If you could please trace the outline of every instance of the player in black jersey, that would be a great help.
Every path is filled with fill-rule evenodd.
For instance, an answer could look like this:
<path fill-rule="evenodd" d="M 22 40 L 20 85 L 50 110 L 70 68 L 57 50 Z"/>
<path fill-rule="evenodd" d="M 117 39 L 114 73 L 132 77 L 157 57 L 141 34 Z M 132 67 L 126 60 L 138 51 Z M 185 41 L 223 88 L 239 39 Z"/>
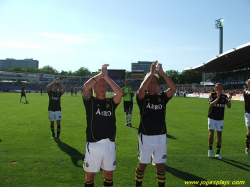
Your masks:
<path fill-rule="evenodd" d="M 215 85 L 215 92 L 211 92 L 209 96 L 209 104 L 208 121 L 209 139 L 208 137 L 209 145 L 208 156 L 211 157 L 213 156 L 212 148 L 214 136 L 214 130 L 218 131 L 217 132 L 216 151 L 215 157 L 219 159 L 222 159 L 220 155 L 220 152 L 222 140 L 222 134 L 223 126 L 224 114 L 225 106 L 226 104 L 228 108 L 231 108 L 231 101 L 232 95 L 228 96 L 222 93 L 223 91 L 223 86 L 220 82 Z"/>
<path fill-rule="evenodd" d="M 166 106 L 167 102 L 171 99 L 176 90 L 176 86 L 173 82 L 164 72 L 161 66 L 156 61 L 151 64 L 151 71 L 145 77 L 137 93 L 137 98 L 136 96 L 138 107 L 139 105 L 141 119 L 139 128 L 138 132 L 139 134 L 138 138 L 139 144 L 139 164 L 136 169 L 136 186 L 142 186 L 142 182 L 144 175 L 145 169 L 150 162 L 152 157 L 152 164 L 155 165 L 157 170 L 158 186 L 161 187 L 165 186 L 165 164 L 167 156 L 167 148 L 166 123 L 165 119 L 166 111 Z M 162 77 L 163 77 L 169 87 L 168 89 L 160 93 L 157 91 L 159 90 L 158 85 L 159 76 L 155 73 L 157 70 Z"/>
<path fill-rule="evenodd" d="M 56 140 L 60 142 L 59 135 L 60 137 L 61 127 L 61 110 L 60 99 L 63 94 L 65 91 L 66 90 L 64 86 L 61 82 L 59 77 L 58 77 L 51 83 L 46 86 L 46 89 L 48 93 L 49 99 L 49 104 L 48 108 L 50 124 L 51 129 L 52 133 L 52 138 L 55 138 L 54 126 L 54 122 L 56 119 L 57 125 L 57 135 Z M 62 87 L 61 91 L 59 91 L 59 85 Z M 53 88 L 51 91 L 50 89 L 53 84 Z"/>
<path fill-rule="evenodd" d="M 87 142 L 85 148 L 85 157 L 83 166 L 86 173 L 85 187 L 94 187 L 94 180 L 96 173 L 98 173 L 101 167 L 103 170 L 104 177 L 104 181 L 103 186 L 113 186 L 113 172 L 116 168 L 116 150 L 115 146 L 116 126 L 115 110 L 121 100 L 123 93 L 119 86 L 108 76 L 107 70 L 108 64 L 104 64 L 102 68 L 101 72 L 97 75 L 89 79 L 83 86 L 83 101 L 85 106 L 87 119 L 87 130 L 86 128 Z M 113 97 L 106 98 L 107 84 L 110 86 L 115 93 Z M 91 89 L 93 89 L 93 94 L 92 96 Z"/>
<path fill-rule="evenodd" d="M 28 103 L 26 96 L 25 89 L 25 85 L 24 85 L 21 90 L 21 95 L 20 102 L 21 104 L 22 97 L 25 97 L 26 103 Z"/>
<path fill-rule="evenodd" d="M 246 146 L 245 153 L 249 155 L 250 155 L 250 150 L 249 146 L 250 142 L 250 79 L 248 79 L 246 83 L 248 88 L 249 89 L 244 90 L 243 94 L 245 103 L 245 122 L 247 130 L 246 141 Z"/>

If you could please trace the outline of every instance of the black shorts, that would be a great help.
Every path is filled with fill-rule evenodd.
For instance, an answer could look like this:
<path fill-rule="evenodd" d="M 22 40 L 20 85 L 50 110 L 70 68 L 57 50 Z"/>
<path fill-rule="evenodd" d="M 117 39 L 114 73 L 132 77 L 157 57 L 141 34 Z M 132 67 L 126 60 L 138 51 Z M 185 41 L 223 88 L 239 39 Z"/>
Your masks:
<path fill-rule="evenodd" d="M 124 103 L 124 112 L 132 111 L 133 109 L 133 102 L 131 101 L 124 101 L 123 105 Z"/>
<path fill-rule="evenodd" d="M 26 97 L 26 94 L 22 92 L 21 93 L 21 97 Z"/>

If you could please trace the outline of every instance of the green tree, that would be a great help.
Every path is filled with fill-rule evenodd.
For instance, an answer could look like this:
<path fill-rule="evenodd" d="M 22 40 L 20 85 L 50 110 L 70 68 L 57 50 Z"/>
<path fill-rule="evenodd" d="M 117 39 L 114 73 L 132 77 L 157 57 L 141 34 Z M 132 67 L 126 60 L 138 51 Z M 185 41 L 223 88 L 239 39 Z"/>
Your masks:
<path fill-rule="evenodd" d="M 131 78 L 131 72 L 130 71 L 126 71 L 125 74 L 126 79 L 127 78 Z"/>
<path fill-rule="evenodd" d="M 180 77 L 180 83 L 183 84 L 189 84 L 196 83 L 200 83 L 202 79 L 202 74 L 201 72 L 189 71 L 182 71 Z"/>
<path fill-rule="evenodd" d="M 74 74 L 70 69 L 66 75 L 73 76 Z"/>
<path fill-rule="evenodd" d="M 67 75 L 69 73 L 66 71 L 62 70 L 60 74 L 61 75 Z"/>
<path fill-rule="evenodd" d="M 40 70 L 32 66 L 32 67 L 25 68 L 27 69 L 25 70 L 26 72 L 39 73 L 40 71 Z"/>
<path fill-rule="evenodd" d="M 176 70 L 170 70 L 166 71 L 166 73 L 171 79 L 175 84 L 179 84 L 180 82 L 180 72 L 179 72 Z"/>
<path fill-rule="evenodd" d="M 16 71 L 26 71 L 20 66 L 14 66 L 14 67 L 9 69 L 9 70 Z"/>
<path fill-rule="evenodd" d="M 44 67 L 40 69 L 41 73 L 48 74 L 59 74 L 58 70 L 57 70 L 52 67 L 48 65 L 46 66 L 44 66 Z"/>
<path fill-rule="evenodd" d="M 83 67 L 82 67 L 73 73 L 77 76 L 86 76 L 91 74 L 91 73 L 87 68 Z"/>

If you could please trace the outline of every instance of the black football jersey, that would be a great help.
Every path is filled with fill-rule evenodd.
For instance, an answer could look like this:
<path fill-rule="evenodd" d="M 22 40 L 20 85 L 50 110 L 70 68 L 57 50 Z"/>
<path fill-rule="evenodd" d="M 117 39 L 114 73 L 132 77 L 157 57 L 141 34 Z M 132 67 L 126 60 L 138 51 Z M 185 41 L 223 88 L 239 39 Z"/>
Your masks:
<path fill-rule="evenodd" d="M 246 113 L 250 113 L 250 94 L 247 93 L 248 90 L 244 90 L 243 94 L 245 103 L 245 111 Z"/>
<path fill-rule="evenodd" d="M 105 100 L 101 100 L 93 96 L 88 100 L 83 99 L 84 105 L 85 105 L 87 120 L 87 127 L 86 131 L 87 137 L 87 142 L 96 142 L 109 137 L 110 141 L 115 141 L 116 131 L 116 122 L 115 111 L 118 105 L 113 101 L 113 97 L 107 98 Z"/>
<path fill-rule="evenodd" d="M 228 96 L 224 94 L 222 94 L 221 93 L 220 98 L 216 105 L 212 107 L 210 107 L 209 106 L 208 117 L 215 120 L 223 120 L 224 118 L 225 104 L 227 104 L 229 100 Z M 211 92 L 210 95 L 209 103 L 212 102 L 217 99 L 217 93 L 215 92 Z"/>
<path fill-rule="evenodd" d="M 166 105 L 171 98 L 166 97 L 166 92 L 162 92 L 154 95 L 150 95 L 147 93 L 145 93 L 145 97 L 141 99 L 138 98 L 138 96 L 136 97 L 138 106 L 139 106 L 141 119 L 140 120 L 140 124 L 139 128 L 138 133 L 141 133 L 145 135 L 155 135 L 166 134 L 167 131 L 166 126 L 165 116 L 166 114 Z"/>
<path fill-rule="evenodd" d="M 51 90 L 48 93 L 49 99 L 49 103 L 48 110 L 51 111 L 61 111 L 60 99 L 63 94 L 61 91 L 57 91 L 55 92 Z"/>

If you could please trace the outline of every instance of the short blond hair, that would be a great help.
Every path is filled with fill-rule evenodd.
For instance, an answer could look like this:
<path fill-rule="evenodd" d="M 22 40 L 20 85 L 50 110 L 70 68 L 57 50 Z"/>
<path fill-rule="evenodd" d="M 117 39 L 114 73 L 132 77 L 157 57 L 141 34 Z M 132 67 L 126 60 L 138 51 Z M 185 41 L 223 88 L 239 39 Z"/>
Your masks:
<path fill-rule="evenodd" d="M 159 75 L 158 74 L 154 74 L 153 77 L 156 77 L 157 81 L 158 84 L 159 81 Z M 147 73 L 144 78 L 144 81 L 149 75 L 149 73 Z"/>
<path fill-rule="evenodd" d="M 250 81 L 250 80 L 249 78 L 246 82 L 247 85 Z"/>

